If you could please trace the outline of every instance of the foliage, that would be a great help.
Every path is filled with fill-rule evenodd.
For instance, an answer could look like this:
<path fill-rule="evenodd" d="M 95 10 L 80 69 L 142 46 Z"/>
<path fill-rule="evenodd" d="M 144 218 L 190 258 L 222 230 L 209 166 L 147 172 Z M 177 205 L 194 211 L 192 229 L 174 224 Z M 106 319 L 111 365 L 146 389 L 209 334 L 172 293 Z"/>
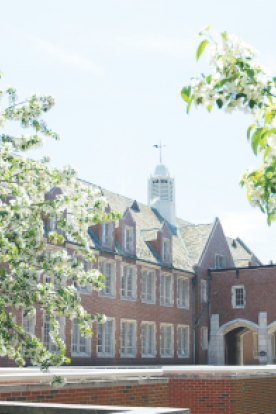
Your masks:
<path fill-rule="evenodd" d="M 228 113 L 237 110 L 254 115 L 254 123 L 248 127 L 247 137 L 251 142 L 252 149 L 255 155 L 261 154 L 263 159 L 263 165 L 256 170 L 248 170 L 242 175 L 241 185 L 247 187 L 247 195 L 251 205 L 260 208 L 262 212 L 266 214 L 269 226 L 276 218 L 276 103 L 275 89 L 276 81 L 264 67 L 255 62 L 258 52 L 251 47 L 248 43 L 240 40 L 235 35 L 229 35 L 225 32 L 221 34 L 220 42 L 216 43 L 209 33 L 209 26 L 198 33 L 201 40 L 196 52 L 197 61 L 208 44 L 212 43 L 209 49 L 209 62 L 211 73 L 207 76 L 202 74 L 200 78 L 192 78 L 189 86 L 184 86 L 180 92 L 183 99 L 187 104 L 187 114 L 192 104 L 196 107 L 204 105 L 210 113 L 214 105 Z"/>
<path fill-rule="evenodd" d="M 40 116 L 50 110 L 55 102 L 53 97 L 33 95 L 23 102 L 17 103 L 16 89 L 8 88 L 5 92 L 0 91 L 0 97 L 7 94 L 9 98 L 9 107 L 0 111 L 0 123 L 2 127 L 7 120 L 19 121 L 24 128 L 29 127 L 33 129 L 33 135 L 23 135 L 16 137 L 2 134 L 0 145 L 0 295 L 0 355 L 14 359 L 19 366 L 23 366 L 27 357 L 35 365 L 41 366 L 45 370 L 51 365 L 57 366 L 69 361 L 65 356 L 66 346 L 59 334 L 59 324 L 56 317 L 62 316 L 72 320 L 76 318 L 82 335 L 88 337 L 92 335 L 91 325 L 93 321 L 104 321 L 104 315 L 89 315 L 81 304 L 81 300 L 75 288 L 75 284 L 82 286 L 88 284 L 96 290 L 103 289 L 103 277 L 98 270 L 84 271 L 83 260 L 90 262 L 95 259 L 89 246 L 88 227 L 96 223 L 119 218 L 118 212 L 106 213 L 106 201 L 100 192 L 92 189 L 77 179 L 77 172 L 70 166 L 58 169 L 51 169 L 46 165 L 50 158 L 45 157 L 38 162 L 24 157 L 23 152 L 42 145 L 44 135 L 57 139 L 59 135 L 48 128 Z M 20 320 L 17 322 L 13 310 L 21 310 L 24 317 L 31 319 L 36 315 L 37 309 L 43 310 L 51 325 L 50 338 L 55 345 L 57 352 L 50 353 L 39 338 L 24 331 Z M 45 232 L 45 220 L 55 217 L 57 224 L 56 230 L 49 233 Z M 61 188 L 60 194 L 55 197 L 46 197 L 45 194 L 55 187 Z M 65 244 L 69 241 L 75 245 L 75 254 L 71 256 L 67 251 Z M 63 379 L 55 378 L 54 385 L 62 384 Z M 49 244 L 59 245 L 56 249 L 46 249 Z M 45 283 L 46 278 L 50 279 L 53 283 Z"/>

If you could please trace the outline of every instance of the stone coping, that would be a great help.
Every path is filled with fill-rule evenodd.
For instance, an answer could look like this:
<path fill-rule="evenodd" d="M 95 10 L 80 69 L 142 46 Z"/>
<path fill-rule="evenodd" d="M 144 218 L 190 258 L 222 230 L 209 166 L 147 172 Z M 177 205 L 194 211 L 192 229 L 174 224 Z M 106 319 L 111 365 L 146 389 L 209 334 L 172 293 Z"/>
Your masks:
<path fill-rule="evenodd" d="M 61 390 L 76 389 L 86 389 L 108 387 L 118 387 L 146 385 L 161 384 L 165 384 L 169 382 L 169 378 L 165 377 L 158 378 L 144 379 L 126 378 L 122 378 L 115 380 L 100 380 L 80 382 L 74 382 L 68 383 L 62 387 L 54 387 L 49 384 L 18 384 L 14 383 L 6 384 L 0 384 L 0 395 L 3 394 L 13 392 L 32 392 L 48 390 L 56 390 L 63 389 Z"/>
<path fill-rule="evenodd" d="M 126 381 L 151 379 L 155 381 L 159 378 L 172 378 L 176 377 L 189 378 L 247 378 L 264 376 L 268 376 L 272 377 L 276 376 L 276 365 L 256 366 L 217 366 L 203 365 L 199 366 L 177 365 L 150 367 L 113 367 L 109 366 L 103 367 L 62 367 L 58 368 L 54 367 L 50 368 L 48 373 L 41 372 L 39 368 L 35 367 L 27 368 L 0 368 L 0 387 L 5 385 L 21 386 L 31 384 L 34 386 L 42 383 L 50 385 L 51 380 L 54 375 L 59 375 L 65 377 L 68 383 L 75 387 L 78 384 L 84 384 L 88 383 L 90 387 L 94 384 L 98 386 L 106 386 L 111 381 L 119 382 Z"/>
<path fill-rule="evenodd" d="M 34 403 L 1 402 L 0 403 L 0 413 L 7 414 L 15 414 L 15 410 L 17 414 L 104 414 L 120 413 L 129 414 L 137 414 L 143 412 L 143 414 L 167 414 L 171 413 L 184 414 L 190 414 L 190 410 L 183 408 L 162 408 L 136 407 L 114 406 L 81 405 L 75 404 L 56 404 Z"/>

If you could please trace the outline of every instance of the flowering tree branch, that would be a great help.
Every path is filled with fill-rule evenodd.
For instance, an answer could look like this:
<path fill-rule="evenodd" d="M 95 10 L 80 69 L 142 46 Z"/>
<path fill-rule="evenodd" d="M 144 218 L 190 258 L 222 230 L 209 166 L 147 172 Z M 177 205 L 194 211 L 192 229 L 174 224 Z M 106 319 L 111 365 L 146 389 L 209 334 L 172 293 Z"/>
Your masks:
<path fill-rule="evenodd" d="M 180 92 L 183 99 L 187 104 L 187 114 L 192 106 L 205 106 L 210 113 L 215 104 L 219 109 L 224 109 L 227 114 L 237 110 L 254 115 L 255 122 L 248 127 L 247 137 L 250 142 L 255 155 L 260 154 L 263 159 L 263 165 L 256 170 L 248 170 L 243 174 L 240 184 L 247 188 L 247 196 L 251 205 L 260 208 L 262 212 L 266 214 L 269 226 L 276 218 L 276 104 L 275 97 L 276 77 L 271 77 L 270 73 L 261 65 L 255 62 L 258 53 L 246 42 L 240 40 L 235 36 L 223 32 L 219 43 L 212 45 L 209 50 L 209 63 L 212 74 L 206 75 L 202 74 L 202 78 L 192 78 L 191 84 L 182 88 Z M 199 33 L 201 40 L 196 53 L 197 61 L 209 43 L 209 26 Z"/>
<path fill-rule="evenodd" d="M 77 179 L 77 172 L 70 166 L 58 169 L 51 169 L 46 165 L 50 158 L 45 157 L 38 162 L 24 157 L 22 153 L 28 150 L 42 145 L 44 135 L 58 140 L 59 134 L 49 129 L 40 116 L 52 108 L 55 102 L 53 97 L 33 95 L 24 102 L 16 104 L 17 94 L 15 88 L 9 88 L 4 92 L 0 91 L 0 98 L 6 93 L 9 98 L 11 106 L 0 111 L 0 127 L 8 120 L 19 121 L 24 128 L 32 128 L 35 133 L 30 135 L 23 135 L 18 138 L 2 134 L 0 142 L 0 323 L 0 355 L 14 359 L 19 366 L 23 366 L 27 357 L 34 364 L 46 370 L 50 365 L 60 365 L 69 361 L 65 356 L 66 345 L 60 336 L 58 317 L 77 320 L 80 332 L 85 337 L 92 336 L 92 321 L 104 322 L 104 315 L 91 315 L 83 307 L 75 286 L 90 286 L 97 290 L 103 289 L 103 275 L 97 270 L 85 271 L 82 260 L 89 262 L 94 261 L 94 256 L 89 246 L 88 227 L 94 224 L 121 217 L 118 212 L 106 212 L 106 201 L 99 190 L 94 190 Z M 38 311 L 44 313 L 51 327 L 50 337 L 57 350 L 54 354 L 48 351 L 38 337 L 25 331 L 20 320 L 16 321 L 14 310 L 22 311 L 22 318 L 33 319 Z M 45 220 L 55 217 L 57 228 L 45 235 Z M 45 195 L 57 186 L 61 192 L 51 200 L 47 200 Z M 72 242 L 76 247 L 74 256 L 70 255 L 65 247 L 65 242 Z M 59 249 L 48 251 L 48 244 L 59 245 Z M 53 381 L 59 385 L 63 382 L 59 377 Z"/>

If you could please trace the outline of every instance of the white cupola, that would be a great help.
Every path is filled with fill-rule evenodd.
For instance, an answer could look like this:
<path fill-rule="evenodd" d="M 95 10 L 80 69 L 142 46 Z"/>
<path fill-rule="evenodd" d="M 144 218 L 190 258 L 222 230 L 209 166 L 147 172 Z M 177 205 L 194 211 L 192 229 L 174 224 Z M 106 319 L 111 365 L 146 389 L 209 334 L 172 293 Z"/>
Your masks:
<path fill-rule="evenodd" d="M 148 205 L 154 208 L 172 225 L 176 226 L 175 207 L 175 185 L 174 178 L 171 177 L 167 168 L 164 164 L 160 162 L 156 167 L 153 175 L 151 175 L 148 181 Z"/>

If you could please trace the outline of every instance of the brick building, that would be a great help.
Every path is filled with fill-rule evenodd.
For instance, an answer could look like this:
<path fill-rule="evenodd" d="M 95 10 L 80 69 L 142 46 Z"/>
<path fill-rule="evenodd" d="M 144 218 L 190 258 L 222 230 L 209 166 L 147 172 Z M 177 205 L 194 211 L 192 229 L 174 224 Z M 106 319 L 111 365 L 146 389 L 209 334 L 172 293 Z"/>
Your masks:
<path fill-rule="evenodd" d="M 68 355 L 73 365 L 174 365 L 208 364 L 220 365 L 259 364 L 273 363 L 275 354 L 276 308 L 275 266 L 264 266 L 240 239 L 231 239 L 225 236 L 218 217 L 211 224 L 195 225 L 175 216 L 175 190 L 174 181 L 165 165 L 160 163 L 148 183 L 148 205 L 101 189 L 108 202 L 108 208 L 122 212 L 122 218 L 116 222 L 98 224 L 88 229 L 91 246 L 97 259 L 93 266 L 100 269 L 105 276 L 105 290 L 101 292 L 91 291 L 87 288 L 77 288 L 85 308 L 91 313 L 105 313 L 108 321 L 103 325 L 93 325 L 94 335 L 92 339 L 86 339 L 80 335 L 77 325 L 69 320 L 60 320 L 60 331 L 66 342 Z M 54 350 L 49 334 L 49 326 L 42 311 L 38 311 L 34 321 L 22 321 L 22 315 L 17 316 L 26 329 L 41 337 L 50 350 Z M 55 222 L 49 219 L 44 228 L 52 231 L 55 227 Z M 74 245 L 67 241 L 64 246 L 74 255 Z M 56 187 L 47 196 L 54 197 L 60 191 Z M 86 268 L 93 265 L 89 263 L 83 263 Z M 48 246 L 53 249 L 65 247 Z M 96 187 L 89 183 L 85 185 Z"/>

